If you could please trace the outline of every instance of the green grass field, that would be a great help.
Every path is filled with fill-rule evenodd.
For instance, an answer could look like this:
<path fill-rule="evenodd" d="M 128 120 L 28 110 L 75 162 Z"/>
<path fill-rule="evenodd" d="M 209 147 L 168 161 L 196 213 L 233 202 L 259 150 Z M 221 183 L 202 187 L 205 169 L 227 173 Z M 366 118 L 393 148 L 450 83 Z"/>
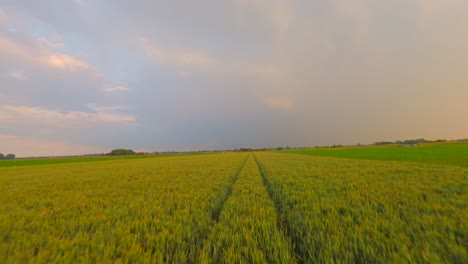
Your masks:
<path fill-rule="evenodd" d="M 22 166 L 41 165 L 71 163 L 92 162 L 107 161 L 129 159 L 139 159 L 151 157 L 153 155 L 132 155 L 130 156 L 91 156 L 87 157 L 83 156 L 81 157 L 62 157 L 40 158 L 30 158 L 20 159 L 4 160 L 0 160 L 0 167 Z"/>
<path fill-rule="evenodd" d="M 459 163 L 464 158 L 453 154 L 441 155 L 438 148 L 428 146 L 426 152 L 435 151 L 429 155 L 438 161 L 405 162 L 418 160 L 408 158 L 404 161 L 370 160 L 340 158 L 277 152 L 225 153 L 191 155 L 153 156 L 142 159 L 122 159 L 103 162 L 76 162 L 56 164 L 13 166 L 0 168 L 0 263 L 198 263 L 468 263 L 468 168 Z M 380 151 L 392 157 L 394 149 L 382 147 Z"/>
<path fill-rule="evenodd" d="M 397 145 L 379 146 L 346 147 L 336 148 L 311 148 L 295 150 L 286 150 L 285 152 L 310 155 L 358 159 L 379 160 L 386 160 L 405 161 L 442 164 L 455 165 L 468 167 L 468 142 L 450 142 L 448 143 L 424 143 L 414 147 L 402 147 Z"/>
<path fill-rule="evenodd" d="M 170 153 L 160 154 L 134 155 L 112 156 L 103 155 L 101 156 L 89 156 L 67 157 L 61 157 L 39 158 L 23 158 L 8 160 L 0 160 L 0 167 L 26 166 L 37 165 L 45 165 L 54 164 L 71 163 L 94 162 L 109 161 L 122 160 L 137 159 L 141 159 L 159 157 L 171 157 L 171 156 L 207 154 L 214 153 L 212 152 L 195 152 L 193 153 Z"/>

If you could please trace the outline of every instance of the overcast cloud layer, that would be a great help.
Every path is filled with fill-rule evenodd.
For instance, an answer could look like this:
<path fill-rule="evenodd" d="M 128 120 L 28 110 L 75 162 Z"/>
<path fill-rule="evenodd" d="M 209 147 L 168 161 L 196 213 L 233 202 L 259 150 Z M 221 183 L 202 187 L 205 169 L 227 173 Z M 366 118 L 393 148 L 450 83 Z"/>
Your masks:
<path fill-rule="evenodd" d="M 414 138 L 468 138 L 468 0 L 332 0 L 328 1 L 244 0 L 225 1 L 213 0 L 162 1 L 98 0 L 0 0 L 0 152 L 26 156 L 98 153 L 121 147 L 145 151 L 215 149 L 243 147 L 302 146 L 367 143 L 378 141 Z"/>

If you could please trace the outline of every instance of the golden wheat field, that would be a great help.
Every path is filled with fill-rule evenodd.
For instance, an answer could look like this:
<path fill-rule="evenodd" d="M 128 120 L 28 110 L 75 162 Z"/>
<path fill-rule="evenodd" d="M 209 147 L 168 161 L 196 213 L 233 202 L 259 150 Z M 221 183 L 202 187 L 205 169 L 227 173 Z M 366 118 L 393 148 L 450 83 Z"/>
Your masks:
<path fill-rule="evenodd" d="M 187 155 L 104 161 L 5 167 L 0 169 L 0 263 L 313 263 L 468 263 L 468 207 L 468 168 L 461 166 L 393 161 L 372 161 L 268 152 Z"/>

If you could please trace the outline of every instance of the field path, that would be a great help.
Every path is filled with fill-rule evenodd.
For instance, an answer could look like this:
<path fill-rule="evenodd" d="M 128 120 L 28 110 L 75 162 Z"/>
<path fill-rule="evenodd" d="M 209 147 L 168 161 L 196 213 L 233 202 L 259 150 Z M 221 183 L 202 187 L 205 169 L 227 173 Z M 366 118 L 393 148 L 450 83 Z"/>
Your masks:
<path fill-rule="evenodd" d="M 268 193 L 269 199 L 274 203 L 276 211 L 277 220 L 277 228 L 281 230 L 288 238 L 294 250 L 294 255 L 297 262 L 302 263 L 300 257 L 302 254 L 299 250 L 298 243 L 301 242 L 291 235 L 292 232 L 290 227 L 290 223 L 288 223 L 287 216 L 288 210 L 290 206 L 288 205 L 280 194 L 281 193 L 276 192 L 269 179 L 268 174 L 264 166 L 259 161 L 254 154 L 254 158 L 259 174 L 261 175 L 264 186 Z"/>
<path fill-rule="evenodd" d="M 248 155 L 242 162 L 241 164 L 231 179 L 231 184 L 227 186 L 224 190 L 222 190 L 220 196 L 219 194 L 219 199 L 216 200 L 213 206 L 212 213 L 212 221 L 217 222 L 218 222 L 220 214 L 223 208 L 230 196 L 231 196 L 233 187 L 238 179 L 241 173 L 244 168 L 246 163 L 250 157 Z"/>
<path fill-rule="evenodd" d="M 209 237 L 205 240 L 200 259 L 200 263 L 296 263 L 291 244 L 288 238 L 278 226 L 278 219 L 277 210 L 265 186 L 254 156 L 250 154 L 237 179 L 234 183 L 232 191 L 225 204 L 221 207 L 220 213 Z"/>

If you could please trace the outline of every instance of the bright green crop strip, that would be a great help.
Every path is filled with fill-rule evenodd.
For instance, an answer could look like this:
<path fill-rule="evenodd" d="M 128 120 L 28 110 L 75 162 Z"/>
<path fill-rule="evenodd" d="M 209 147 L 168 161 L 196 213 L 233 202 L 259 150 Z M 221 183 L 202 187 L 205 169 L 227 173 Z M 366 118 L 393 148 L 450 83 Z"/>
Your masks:
<path fill-rule="evenodd" d="M 386 161 L 369 161 L 287 154 L 269 153 L 257 153 L 257 157 L 269 191 L 278 208 L 280 219 L 286 227 L 295 247 L 299 262 L 306 263 L 468 263 L 468 168 L 453 166 L 444 166 Z"/>
<path fill-rule="evenodd" d="M 137 159 L 151 158 L 160 157 L 157 155 L 131 155 L 129 156 L 104 156 L 82 157 L 65 157 L 43 158 L 32 158 L 22 159 L 4 160 L 0 160 L 0 168 L 3 167 L 22 166 L 43 165 L 69 163 L 95 162 L 120 160 Z"/>
<path fill-rule="evenodd" d="M 397 145 L 381 146 L 348 147 L 338 148 L 312 148 L 296 150 L 288 150 L 283 152 L 320 156 L 324 156 L 346 158 L 357 159 L 380 160 L 387 160 L 402 161 L 417 162 L 431 164 L 439 164 L 454 165 L 468 167 L 468 143 L 456 142 L 450 142 L 448 143 L 429 143 L 421 144 L 415 147 L 402 147 Z"/>
<path fill-rule="evenodd" d="M 239 176 L 239 178 L 233 187 L 232 195 L 228 199 L 221 212 L 220 219 L 214 226 L 210 235 L 205 242 L 200 261 L 202 263 L 293 263 L 295 260 L 292 254 L 292 248 L 286 236 L 277 226 L 277 216 L 275 207 L 266 190 L 254 159 L 251 155 Z"/>
<path fill-rule="evenodd" d="M 97 162 L 107 161 L 139 159 L 156 158 L 169 157 L 191 155 L 199 155 L 214 154 L 214 152 L 194 152 L 192 153 L 188 152 L 186 153 L 172 153 L 153 155 L 155 154 L 143 155 L 114 156 L 91 156 L 69 157 L 38 158 L 21 158 L 10 160 L 0 160 L 0 167 L 26 166 L 55 164 L 70 163 Z"/>
<path fill-rule="evenodd" d="M 196 261 L 201 250 L 204 238 L 210 233 L 213 212 L 218 209 L 238 172 L 246 155 L 234 153 L 207 155 L 177 156 L 160 159 L 123 160 L 110 162 L 65 164 L 41 166 L 9 167 L 0 169 L 0 263 L 109 263 L 113 262 L 154 263 L 183 263 Z"/>

